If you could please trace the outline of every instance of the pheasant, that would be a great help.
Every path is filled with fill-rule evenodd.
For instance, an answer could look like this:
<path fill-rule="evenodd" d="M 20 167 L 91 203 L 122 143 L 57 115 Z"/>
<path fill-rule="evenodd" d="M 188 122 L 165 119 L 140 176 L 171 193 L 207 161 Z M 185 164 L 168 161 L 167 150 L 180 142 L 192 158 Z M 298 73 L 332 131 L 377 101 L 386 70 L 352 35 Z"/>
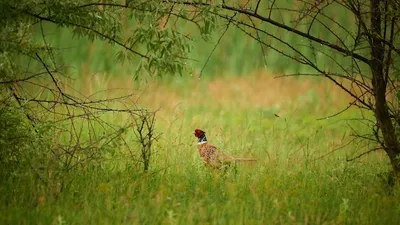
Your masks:
<path fill-rule="evenodd" d="M 219 168 L 223 166 L 228 166 L 232 164 L 233 162 L 244 161 L 255 161 L 258 159 L 248 158 L 239 158 L 232 156 L 228 155 L 218 148 L 212 145 L 208 144 L 205 132 L 199 129 L 196 129 L 194 133 L 194 134 L 198 139 L 197 147 L 201 157 L 203 158 L 205 165 L 214 168 Z"/>

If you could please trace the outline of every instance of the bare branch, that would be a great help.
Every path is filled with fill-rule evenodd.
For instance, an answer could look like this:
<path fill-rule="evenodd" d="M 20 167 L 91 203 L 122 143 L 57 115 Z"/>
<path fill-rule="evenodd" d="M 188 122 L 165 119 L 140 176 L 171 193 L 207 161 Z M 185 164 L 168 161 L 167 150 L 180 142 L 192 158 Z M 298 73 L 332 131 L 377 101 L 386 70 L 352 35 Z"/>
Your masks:
<path fill-rule="evenodd" d="M 242 9 L 227 5 L 221 5 L 217 7 L 219 7 L 226 10 L 240 13 L 241 14 L 247 15 L 273 25 L 277 27 L 293 33 L 328 47 L 333 49 L 345 55 L 346 56 L 350 56 L 365 63 L 369 65 L 369 60 L 363 56 L 359 54 L 349 50 L 343 48 L 337 45 L 331 43 L 327 41 L 316 37 L 281 23 L 274 20 L 260 15 L 254 12 L 244 9 Z M 200 3 L 184 1 L 164 1 L 167 3 L 172 3 L 196 6 L 211 6 L 207 3 Z"/>
<path fill-rule="evenodd" d="M 330 119 L 341 114 L 342 113 L 346 111 L 354 105 L 356 101 L 354 101 L 347 106 L 347 107 L 340 111 L 332 115 L 326 117 L 320 118 L 316 119 L 318 120 L 321 120 Z"/>
<path fill-rule="evenodd" d="M 261 0 L 258 0 L 256 5 L 255 12 L 257 14 L 258 9 L 261 2 Z"/>
<path fill-rule="evenodd" d="M 378 150 L 382 150 L 382 148 L 373 148 L 375 149 L 371 149 L 367 151 L 356 156 L 355 157 L 346 159 L 348 162 L 353 161 L 362 157 L 366 155 L 376 151 Z"/>

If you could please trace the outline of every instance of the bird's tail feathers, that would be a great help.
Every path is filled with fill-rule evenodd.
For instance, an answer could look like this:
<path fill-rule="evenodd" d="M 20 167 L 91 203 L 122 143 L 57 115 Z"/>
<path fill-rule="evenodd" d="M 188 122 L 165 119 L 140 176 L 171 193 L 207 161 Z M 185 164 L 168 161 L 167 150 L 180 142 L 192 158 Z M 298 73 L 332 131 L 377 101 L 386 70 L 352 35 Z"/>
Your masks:
<path fill-rule="evenodd" d="M 233 158 L 233 161 L 239 161 L 243 162 L 250 161 L 257 161 L 257 159 L 253 158 L 235 158 L 237 157 Z"/>

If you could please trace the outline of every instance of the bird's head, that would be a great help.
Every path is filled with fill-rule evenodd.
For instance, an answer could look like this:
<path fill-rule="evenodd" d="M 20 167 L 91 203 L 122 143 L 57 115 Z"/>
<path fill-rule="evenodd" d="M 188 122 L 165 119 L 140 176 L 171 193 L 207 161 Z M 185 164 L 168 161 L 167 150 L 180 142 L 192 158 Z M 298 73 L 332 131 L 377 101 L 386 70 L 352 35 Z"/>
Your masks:
<path fill-rule="evenodd" d="M 197 138 L 203 137 L 202 136 L 206 133 L 205 132 L 199 129 L 195 129 L 194 134 Z"/>

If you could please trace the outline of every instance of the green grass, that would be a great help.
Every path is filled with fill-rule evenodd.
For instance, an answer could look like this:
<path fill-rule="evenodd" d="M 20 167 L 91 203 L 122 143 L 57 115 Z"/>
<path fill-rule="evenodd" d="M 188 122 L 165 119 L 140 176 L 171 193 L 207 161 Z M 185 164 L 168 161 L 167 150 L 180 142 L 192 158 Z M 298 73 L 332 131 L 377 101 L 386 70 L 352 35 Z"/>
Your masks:
<path fill-rule="evenodd" d="M 343 173 L 343 168 L 327 170 L 323 172 L 309 168 L 296 171 L 287 168 L 281 169 L 276 165 L 265 165 L 246 170 L 237 167 L 237 172 L 230 172 L 224 177 L 198 166 L 182 167 L 158 173 L 142 179 L 133 176 L 134 171 L 115 172 L 101 171 L 91 171 L 78 175 L 74 185 L 67 189 L 57 200 L 49 199 L 43 205 L 37 206 L 34 200 L 30 200 L 18 198 L 5 209 L 2 219 L 4 224 L 31 223 L 51 224 L 58 220 L 62 220 L 67 224 L 158 224 L 162 223 L 185 224 L 235 224 L 239 223 L 254 224 L 320 224 L 325 223 L 344 224 L 395 224 L 399 223 L 397 195 L 389 196 L 383 193 L 374 174 L 369 174 L 367 170 L 352 168 Z"/>
<path fill-rule="evenodd" d="M 166 85 L 161 82 L 153 84 L 142 95 L 141 104 L 156 107 L 165 102 L 157 116 L 157 131 L 164 134 L 154 147 L 155 153 L 149 174 L 143 174 L 131 159 L 122 157 L 124 149 L 118 149 L 117 155 L 102 165 L 91 165 L 65 175 L 64 179 L 73 181 L 60 193 L 55 179 L 48 189 L 37 179 L 29 174 L 14 174 L 0 185 L 0 224 L 7 224 L 398 224 L 400 220 L 400 195 L 396 189 L 390 194 L 384 182 L 378 175 L 389 169 L 387 160 L 382 153 L 373 153 L 360 161 L 346 162 L 346 157 L 367 149 L 361 145 L 353 144 L 345 145 L 351 139 L 348 124 L 360 131 L 364 128 L 358 124 L 344 119 L 358 116 L 358 110 L 351 110 L 329 120 L 316 120 L 316 118 L 331 114 L 347 103 L 341 99 L 320 99 L 316 85 L 301 95 L 280 103 L 280 108 L 273 105 L 244 105 L 244 101 L 250 101 L 260 93 L 252 93 L 244 100 L 237 98 L 236 92 L 245 92 L 246 86 L 234 86 L 248 82 L 264 82 L 265 76 L 249 76 L 245 78 L 220 78 L 228 87 L 218 86 L 224 101 L 218 102 L 210 96 L 211 86 L 219 84 L 220 79 L 189 82 L 184 84 L 174 83 Z M 258 158 L 258 162 L 251 164 L 237 164 L 224 173 L 204 168 L 196 148 L 196 140 L 192 134 L 195 127 L 206 130 L 209 141 L 235 156 L 252 156 Z M 327 83 L 323 82 L 319 85 L 332 95 L 340 93 L 332 91 Z M 117 124 L 122 118 L 109 116 L 106 120 Z M 134 146 L 132 135 L 129 131 L 125 139 Z M 306 80 L 291 82 L 300 86 Z M 271 84 L 270 89 L 278 88 L 275 84 Z M 295 92 L 296 88 L 291 85 L 290 90 Z M 272 113 L 278 113 L 280 117 L 275 117 Z M 173 101 L 180 102 L 177 107 Z"/>

